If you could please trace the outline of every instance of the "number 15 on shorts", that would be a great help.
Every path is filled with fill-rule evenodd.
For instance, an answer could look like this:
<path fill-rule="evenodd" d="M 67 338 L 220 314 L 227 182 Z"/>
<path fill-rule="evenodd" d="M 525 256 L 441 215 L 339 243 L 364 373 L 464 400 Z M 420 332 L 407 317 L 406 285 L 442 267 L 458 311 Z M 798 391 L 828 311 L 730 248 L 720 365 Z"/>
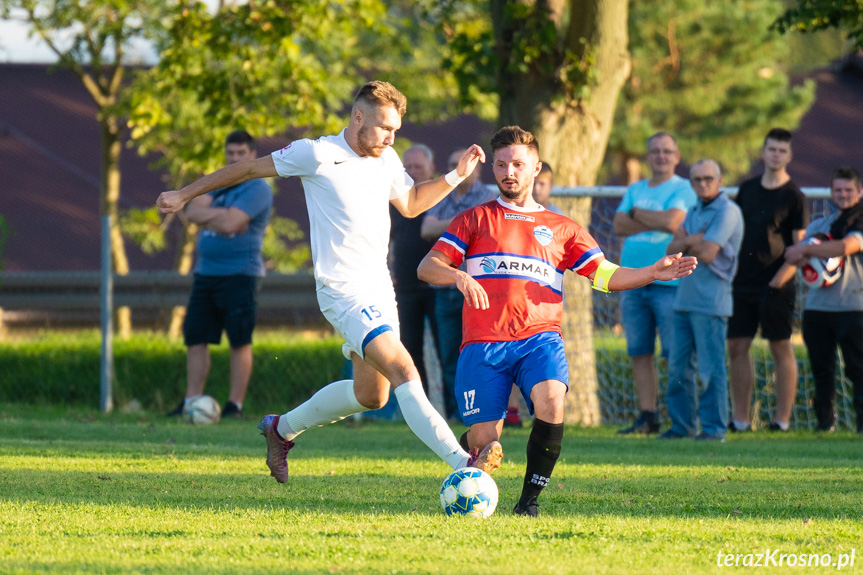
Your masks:
<path fill-rule="evenodd" d="M 382 315 L 380 311 L 376 309 L 376 306 L 372 305 L 361 309 L 361 313 L 370 321 L 380 318 Z"/>

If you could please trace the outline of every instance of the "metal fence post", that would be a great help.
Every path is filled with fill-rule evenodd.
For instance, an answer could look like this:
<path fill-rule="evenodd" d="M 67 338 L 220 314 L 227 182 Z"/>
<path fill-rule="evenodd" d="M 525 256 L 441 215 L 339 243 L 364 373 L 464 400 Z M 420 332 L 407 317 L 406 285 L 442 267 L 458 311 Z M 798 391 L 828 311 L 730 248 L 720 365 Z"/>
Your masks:
<path fill-rule="evenodd" d="M 101 231 L 101 272 L 100 295 L 101 321 L 100 385 L 100 409 L 104 414 L 113 410 L 112 388 L 114 371 L 113 366 L 113 276 L 110 215 L 103 213 Z"/>

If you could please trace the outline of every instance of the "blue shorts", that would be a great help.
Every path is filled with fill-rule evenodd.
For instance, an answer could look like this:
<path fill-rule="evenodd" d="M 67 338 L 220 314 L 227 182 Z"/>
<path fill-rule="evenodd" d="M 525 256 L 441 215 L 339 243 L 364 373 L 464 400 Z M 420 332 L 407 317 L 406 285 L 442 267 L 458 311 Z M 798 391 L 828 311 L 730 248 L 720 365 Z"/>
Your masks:
<path fill-rule="evenodd" d="M 661 343 L 661 356 L 667 358 L 673 342 L 673 305 L 677 287 L 652 284 L 635 289 L 626 291 L 621 294 L 621 315 L 627 343 L 627 352 L 630 357 L 655 354 L 657 330 Z"/>
<path fill-rule="evenodd" d="M 469 344 L 462 349 L 458 360 L 455 384 L 455 396 L 464 424 L 468 426 L 478 423 L 499 420 L 505 417 L 508 401 L 513 383 L 519 388 L 532 415 L 534 408 L 529 396 L 535 385 L 548 379 L 561 381 L 568 387 L 568 369 L 562 337 L 557 332 L 543 332 L 523 340 Z"/>

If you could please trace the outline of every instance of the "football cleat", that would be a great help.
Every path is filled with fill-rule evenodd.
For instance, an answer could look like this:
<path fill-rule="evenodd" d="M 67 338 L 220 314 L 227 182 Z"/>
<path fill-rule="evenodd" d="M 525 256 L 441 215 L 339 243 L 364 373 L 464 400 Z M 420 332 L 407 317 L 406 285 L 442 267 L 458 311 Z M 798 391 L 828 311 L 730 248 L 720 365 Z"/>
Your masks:
<path fill-rule="evenodd" d="M 480 451 L 477 447 L 472 451 L 467 463 L 467 467 L 472 467 L 480 469 L 486 473 L 491 474 L 500 467 L 503 456 L 503 452 L 501 444 L 497 441 L 493 441 Z"/>
<path fill-rule="evenodd" d="M 523 504 L 520 502 L 514 507 L 513 512 L 514 515 L 519 515 L 533 517 L 538 517 L 538 505 L 536 497 L 531 497 L 527 502 Z"/>
<path fill-rule="evenodd" d="M 285 483 L 288 479 L 288 472 L 287 455 L 290 449 L 294 447 L 294 442 L 283 439 L 277 431 L 280 415 L 266 415 L 258 425 L 258 428 L 266 439 L 267 443 L 267 458 L 266 462 L 272 476 L 280 483 Z"/>

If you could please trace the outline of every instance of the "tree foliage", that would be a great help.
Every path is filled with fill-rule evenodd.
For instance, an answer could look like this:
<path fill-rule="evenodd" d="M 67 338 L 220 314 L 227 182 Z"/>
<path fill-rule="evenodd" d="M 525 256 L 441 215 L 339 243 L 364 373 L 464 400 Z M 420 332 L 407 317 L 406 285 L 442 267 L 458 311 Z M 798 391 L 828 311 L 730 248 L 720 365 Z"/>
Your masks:
<path fill-rule="evenodd" d="M 118 102 L 124 89 L 124 76 L 127 69 L 126 54 L 131 43 L 151 30 L 158 29 L 164 6 L 161 0 L 140 0 L 133 2 L 125 0 L 0 0 L 0 15 L 7 17 L 21 13 L 31 33 L 45 42 L 58 58 L 58 64 L 69 68 L 79 77 L 96 106 L 101 139 L 101 165 L 100 212 L 108 218 L 114 271 L 121 275 L 128 273 L 129 267 L 124 244 L 119 225 L 118 208 L 121 186 L 119 163 L 123 130 Z M 131 333 L 131 312 L 127 306 L 117 309 L 117 321 L 120 335 L 127 338 Z"/>
<path fill-rule="evenodd" d="M 789 41 L 768 29 L 782 7 L 780 0 L 735 0 L 723 3 L 705 3 L 698 0 L 632 0 L 629 30 L 633 69 L 619 100 L 610 147 L 624 158 L 642 156 L 646 151 L 646 138 L 663 129 L 676 135 L 685 161 L 690 163 L 708 156 L 720 162 L 729 182 L 748 171 L 753 156 L 760 148 L 764 135 L 773 126 L 794 129 L 814 100 L 814 83 L 810 81 L 792 87 L 784 67 L 789 55 Z"/>
<path fill-rule="evenodd" d="M 159 154 L 155 165 L 168 171 L 171 177 L 170 187 L 177 188 L 223 165 L 225 136 L 233 130 L 244 129 L 258 138 L 288 132 L 297 137 L 320 131 L 338 131 L 356 88 L 362 81 L 359 36 L 379 31 L 383 5 L 370 0 L 353 0 L 337 3 L 315 0 L 227 5 L 212 13 L 204 3 L 177 2 L 162 20 L 160 32 L 153 37 L 160 54 L 158 65 L 137 75 L 127 103 L 133 143 L 140 155 Z M 308 249 L 297 245 L 303 234 L 292 221 L 274 216 L 266 235 L 264 253 L 269 266 L 280 271 L 294 271 L 308 262 Z M 139 241 L 164 245 L 165 226 L 150 218 L 144 218 L 148 226 L 138 226 Z M 185 241 L 194 241 L 194 228 L 185 223 Z"/>
<path fill-rule="evenodd" d="M 808 32 L 836 28 L 847 31 L 849 37 L 858 49 L 863 49 L 863 0 L 798 0 L 790 7 L 773 23 L 772 28 L 783 33 L 793 30 Z"/>
<path fill-rule="evenodd" d="M 441 4 L 450 52 L 445 63 L 457 79 L 462 100 L 469 101 L 478 94 L 492 93 L 498 101 L 498 124 L 515 124 L 533 132 L 539 143 L 541 158 L 554 166 L 556 184 L 566 186 L 593 184 L 605 154 L 618 94 L 629 71 L 627 27 L 628 0 L 449 0 Z M 569 280 L 565 285 L 566 312 L 563 326 L 566 333 L 566 352 L 570 367 L 570 392 L 567 396 L 566 420 L 571 423 L 598 424 L 600 419 L 593 348 L 593 321 L 590 289 L 586 282 Z M 560 203 L 570 217 L 586 228 L 590 221 L 590 198 L 567 199 Z"/>

